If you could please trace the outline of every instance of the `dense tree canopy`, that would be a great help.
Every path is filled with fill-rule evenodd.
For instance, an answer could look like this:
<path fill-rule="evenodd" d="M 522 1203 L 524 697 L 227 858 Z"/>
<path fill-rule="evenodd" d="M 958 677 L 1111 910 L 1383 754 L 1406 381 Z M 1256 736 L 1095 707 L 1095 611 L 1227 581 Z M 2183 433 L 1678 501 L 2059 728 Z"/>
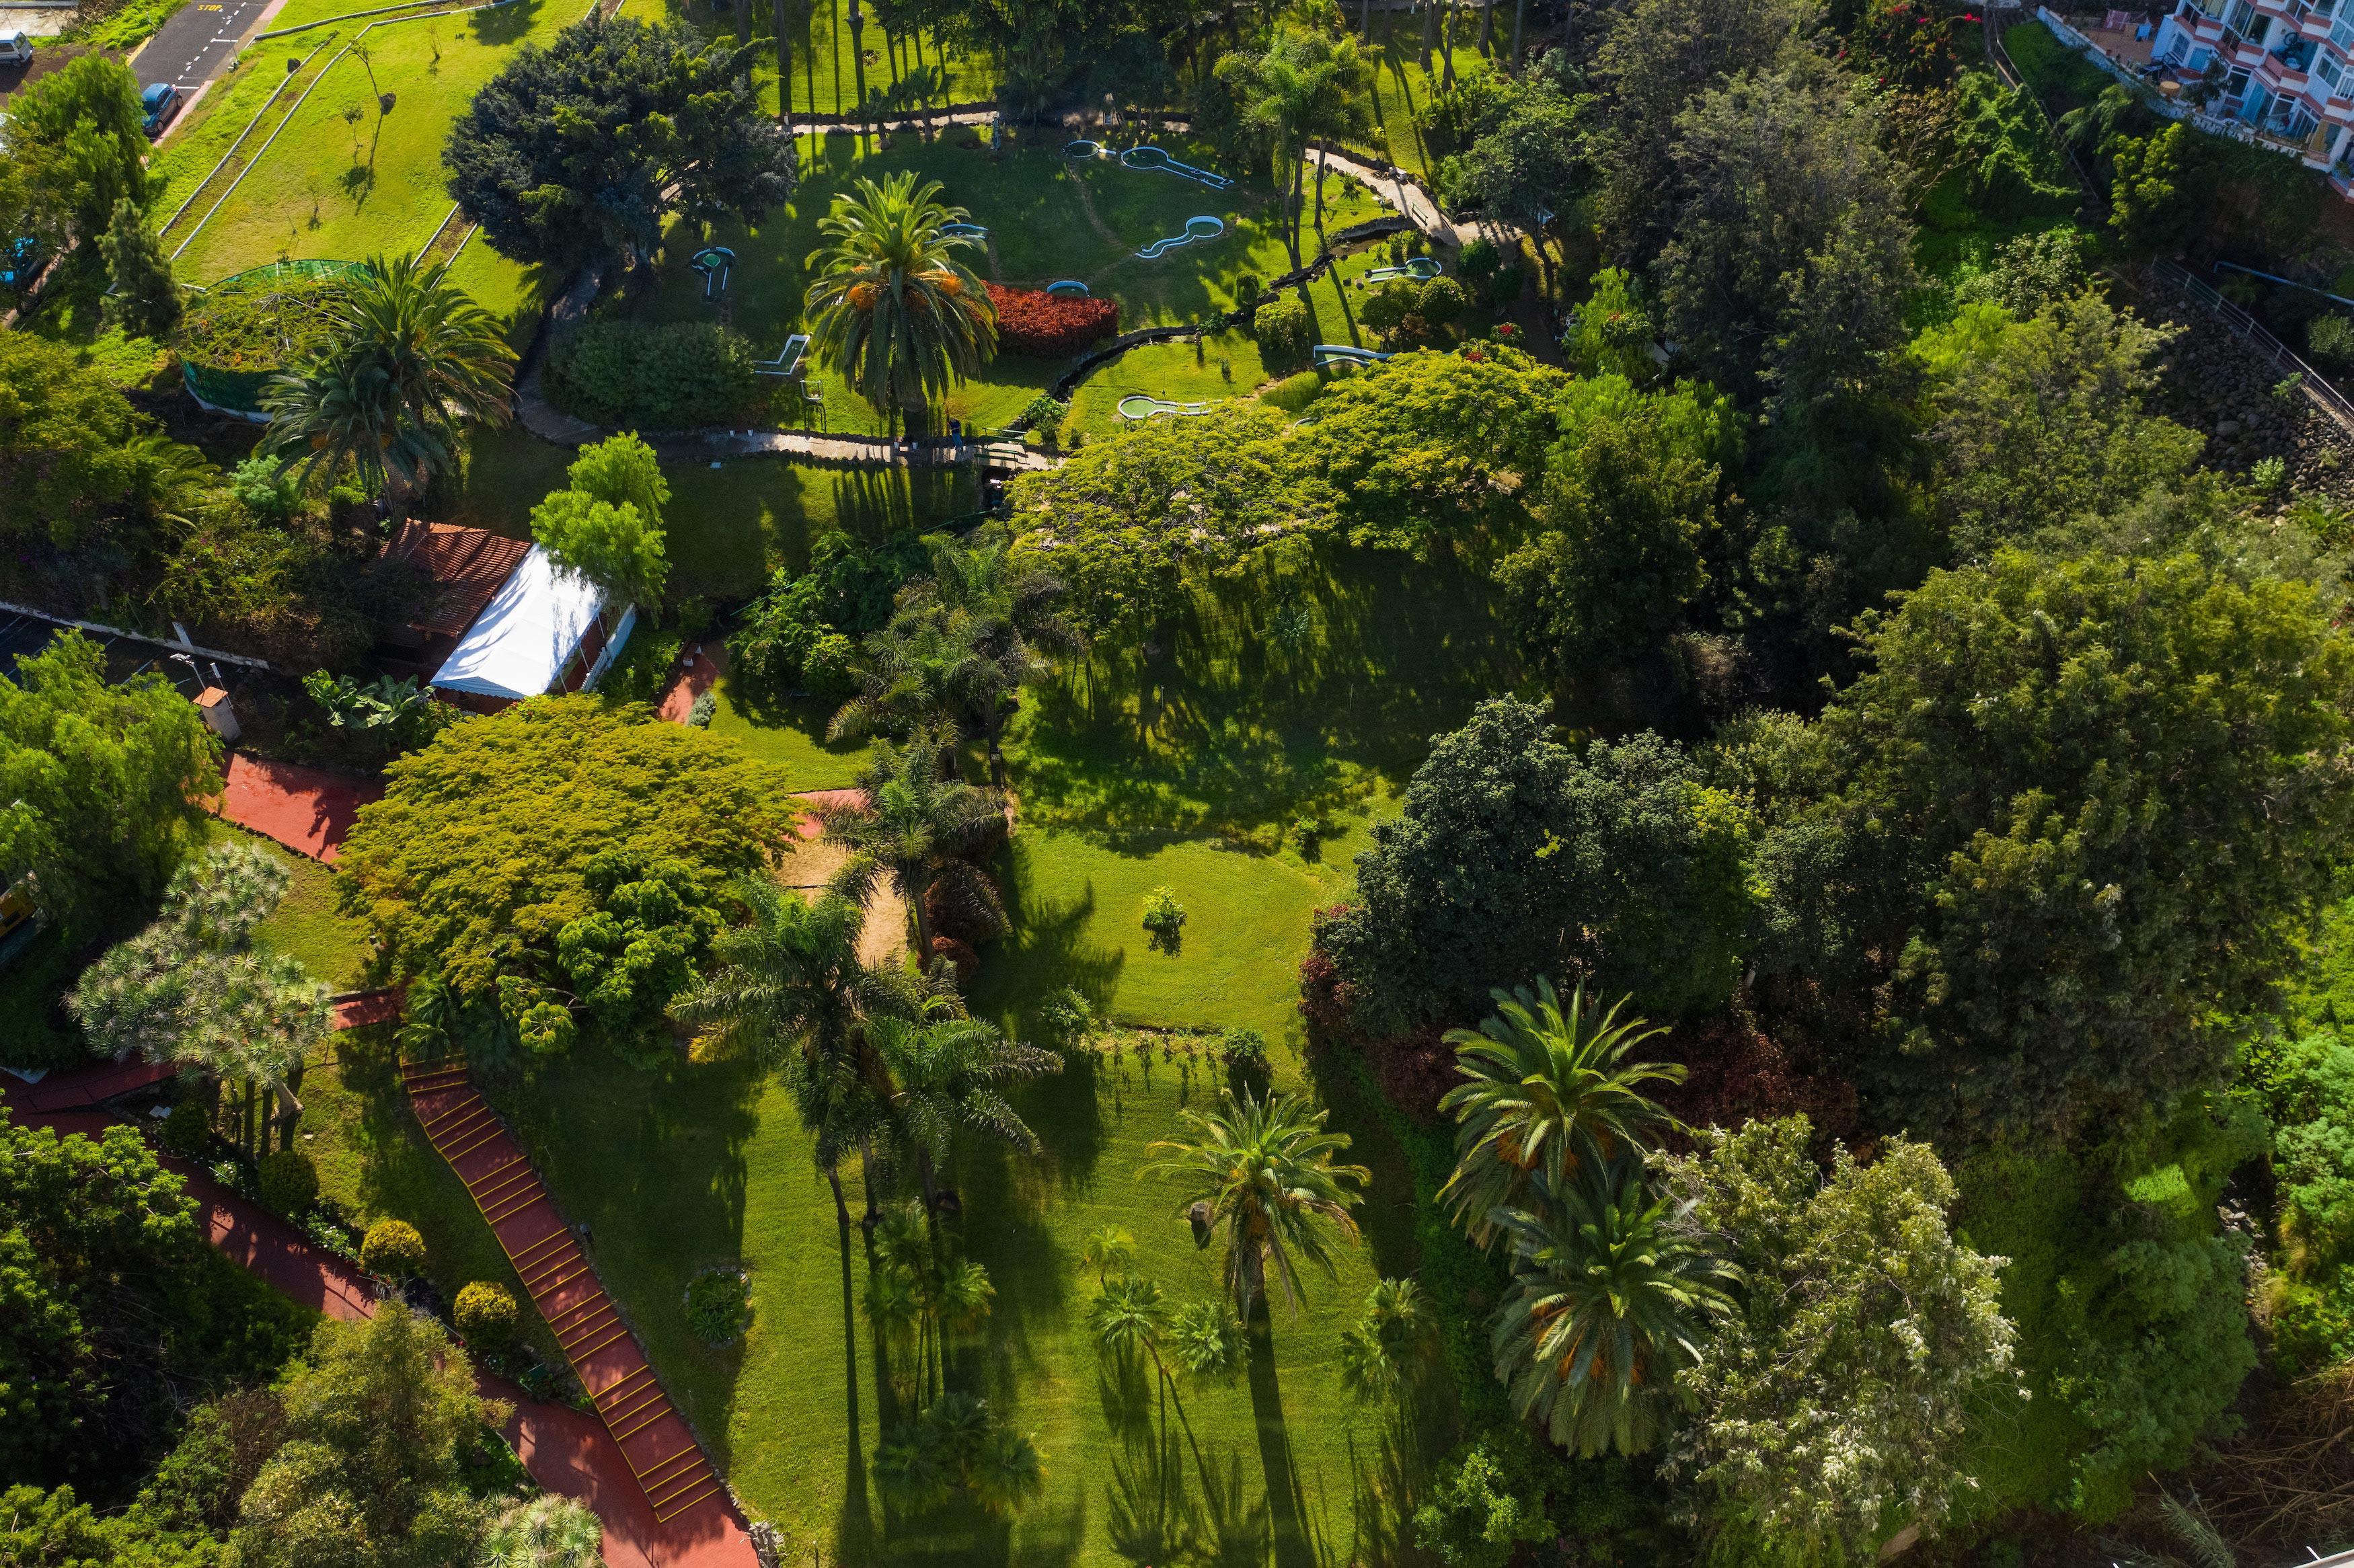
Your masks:
<path fill-rule="evenodd" d="M 752 49 L 705 43 L 678 25 L 594 16 L 561 33 L 548 48 L 527 44 L 475 98 L 453 128 L 444 155 L 451 193 L 496 250 L 516 260 L 565 267 L 597 257 L 652 257 L 672 211 L 695 225 L 732 217 L 753 222 L 785 200 L 793 175 L 793 147 L 779 126 L 760 111 L 751 76 Z"/>
<path fill-rule="evenodd" d="M 2354 797 L 2345 748 L 2354 664 L 2307 587 L 2276 580 L 2244 581 L 2193 557 L 2047 561 L 2004 551 L 1987 568 L 1937 573 L 1897 609 L 1861 629 L 1872 668 L 1788 748 L 1796 799 L 1784 803 L 1762 857 L 1772 896 L 1770 966 L 1808 976 L 1846 1065 L 1915 1128 L 2066 1127 L 2101 1103 L 2163 1099 L 2210 1077 L 2225 1045 L 2202 1020 L 2256 1004 L 2285 959 L 2297 926 L 2328 887 Z"/>
<path fill-rule="evenodd" d="M 1584 975 L 1605 996 L 1631 992 L 1644 1011 L 1671 1016 L 1721 1002 L 1735 981 L 1749 901 L 1744 855 L 1748 820 L 1736 801 L 1701 782 L 1691 763 L 1676 747 L 1649 734 L 1575 752 L 1549 736 L 1543 709 L 1505 696 L 1483 704 L 1465 728 L 1438 739 L 1407 790 L 1403 816 L 1375 828 L 1373 847 L 1359 857 L 1357 903 L 1319 923 L 1318 938 L 1354 1000 L 1360 1023 L 1378 1036 L 1428 1023 L 1470 1022 L 1482 1013 L 1492 986 L 1530 984 L 1540 976 Z"/>
<path fill-rule="evenodd" d="M 145 162 L 149 150 L 140 97 L 140 79 L 120 60 L 94 52 L 80 55 L 52 74 L 32 80 L 9 101 L 9 154 L 42 190 L 46 205 L 62 216 L 78 238 L 93 238 L 105 230 L 119 201 L 143 202 L 149 185 Z"/>

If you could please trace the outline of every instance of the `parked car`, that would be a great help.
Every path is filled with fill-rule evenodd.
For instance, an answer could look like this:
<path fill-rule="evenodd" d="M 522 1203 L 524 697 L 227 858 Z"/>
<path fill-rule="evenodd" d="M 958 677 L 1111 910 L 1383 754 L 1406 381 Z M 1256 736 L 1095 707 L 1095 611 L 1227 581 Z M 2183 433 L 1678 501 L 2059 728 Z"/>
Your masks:
<path fill-rule="evenodd" d="M 20 30 L 0 33 L 0 67 L 30 65 L 34 55 L 34 45 L 28 35 Z"/>
<path fill-rule="evenodd" d="M 151 138 L 159 134 L 179 108 L 182 95 L 176 87 L 168 83 L 151 83 L 144 88 L 142 96 L 144 130 Z"/>

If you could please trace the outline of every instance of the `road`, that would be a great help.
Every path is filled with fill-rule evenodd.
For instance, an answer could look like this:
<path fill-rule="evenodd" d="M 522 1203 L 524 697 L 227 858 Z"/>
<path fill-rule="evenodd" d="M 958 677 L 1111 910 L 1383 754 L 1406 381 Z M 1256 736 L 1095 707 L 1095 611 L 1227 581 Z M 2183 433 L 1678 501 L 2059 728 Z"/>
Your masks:
<path fill-rule="evenodd" d="M 135 68 L 143 85 L 168 80 L 188 97 L 234 59 L 242 36 L 268 8 L 270 0 L 190 0 L 163 24 L 136 58 Z"/>

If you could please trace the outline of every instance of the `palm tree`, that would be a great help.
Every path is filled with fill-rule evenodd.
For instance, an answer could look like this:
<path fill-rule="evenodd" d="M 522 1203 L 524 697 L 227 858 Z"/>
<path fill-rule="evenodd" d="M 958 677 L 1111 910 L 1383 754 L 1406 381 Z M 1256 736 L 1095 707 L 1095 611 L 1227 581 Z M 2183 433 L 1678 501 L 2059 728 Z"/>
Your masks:
<path fill-rule="evenodd" d="M 816 1157 L 832 1189 L 842 1226 L 850 1224 L 838 1164 L 854 1144 L 866 1162 L 868 1224 L 878 1212 L 870 1139 L 889 1088 L 867 1034 L 873 1019 L 907 1012 L 914 1004 L 906 984 L 887 969 L 862 962 L 858 949 L 865 914 L 855 900 L 834 892 L 811 904 L 764 880 L 748 878 L 734 884 L 729 892 L 748 917 L 715 937 L 706 972 L 672 1002 L 671 1016 L 699 1031 L 698 1046 L 717 1054 L 749 1054 L 769 1068 L 787 1071 L 801 1115 L 816 1139 Z"/>
<path fill-rule="evenodd" d="M 917 185 L 913 172 L 901 172 L 878 184 L 864 175 L 818 226 L 831 242 L 810 254 L 806 264 L 816 278 L 805 293 L 818 363 L 843 374 L 859 395 L 887 417 L 925 407 L 978 371 L 994 353 L 997 327 L 984 283 L 963 261 L 960 252 L 979 243 L 970 235 L 942 233 L 944 226 L 970 220 L 965 209 L 942 204 L 938 181 Z"/>
<path fill-rule="evenodd" d="M 1082 1265 L 1097 1269 L 1099 1290 L 1105 1286 L 1109 1271 L 1115 1267 L 1125 1269 L 1134 1261 L 1134 1237 L 1123 1227 L 1106 1225 L 1089 1233 L 1083 1242 L 1081 1256 Z"/>
<path fill-rule="evenodd" d="M 917 613 L 911 608 L 896 610 L 889 623 L 866 635 L 849 673 L 859 692 L 838 709 L 828 726 L 828 740 L 838 743 L 953 728 L 960 716 L 960 700 L 956 682 L 960 659 L 939 615 Z"/>
<path fill-rule="evenodd" d="M 976 1500 L 989 1513 L 1002 1518 L 1014 1514 L 1044 1494 L 1046 1474 L 1043 1457 L 1029 1436 L 998 1425 L 984 1437 L 969 1468 L 969 1482 Z"/>
<path fill-rule="evenodd" d="M 940 777 L 940 747 L 931 736 L 919 734 L 908 746 L 887 755 L 863 780 L 865 805 L 825 808 L 821 812 L 827 837 L 850 848 L 867 869 L 864 874 L 846 870 L 838 884 L 863 901 L 871 895 L 875 876 L 885 874 L 914 913 L 919 962 L 931 961 L 931 932 L 926 897 L 936 883 L 954 884 L 956 892 L 999 906 L 994 884 L 968 858 L 986 852 L 1004 831 L 1004 803 L 999 793 Z"/>
<path fill-rule="evenodd" d="M 967 712 L 970 734 L 986 745 L 992 784 L 1002 788 L 1007 782 L 1001 742 L 1015 694 L 1049 673 L 1045 653 L 1073 653 L 1085 644 L 1075 625 L 1059 609 L 1067 590 L 1059 577 L 1013 556 L 1009 531 L 991 524 L 965 545 L 943 538 L 932 542 L 932 577 L 910 591 L 908 610 L 916 615 L 937 607 L 951 659 L 945 684 Z"/>
<path fill-rule="evenodd" d="M 938 1172 L 949 1159 L 956 1132 L 961 1128 L 985 1133 L 1034 1155 L 1039 1140 L 999 1090 L 1001 1085 L 1059 1071 L 1059 1055 L 1010 1040 L 994 1024 L 967 1016 L 920 1021 L 879 1017 L 868 1025 L 880 1062 L 891 1079 L 890 1104 L 898 1127 L 915 1150 L 927 1211 L 938 1211 Z"/>
<path fill-rule="evenodd" d="M 1316 1264 L 1331 1275 L 1334 1266 L 1329 1232 L 1354 1242 L 1358 1229 L 1348 1211 L 1362 1196 L 1349 1188 L 1370 1180 L 1363 1167 L 1333 1164 L 1333 1155 L 1351 1147 L 1348 1135 L 1325 1131 L 1326 1111 L 1310 1111 L 1303 1100 L 1283 1092 L 1263 1099 L 1228 1090 L 1223 1111 L 1182 1113 L 1201 1135 L 1197 1141 L 1160 1141 L 1151 1148 L 1171 1150 L 1175 1157 L 1147 1168 L 1146 1173 L 1176 1178 L 1186 1186 L 1179 1212 L 1193 1220 L 1202 1245 L 1214 1234 L 1223 1234 L 1226 1248 L 1225 1275 L 1239 1315 L 1246 1319 L 1265 1287 L 1267 1270 L 1271 1264 L 1295 1317 L 1299 1306 L 1299 1259 Z"/>
<path fill-rule="evenodd" d="M 1278 178 L 1289 170 L 1288 248 L 1295 269 L 1299 265 L 1304 163 L 1310 145 L 1320 146 L 1319 210 L 1320 225 L 1322 178 L 1320 145 L 1324 139 L 1363 134 L 1371 126 L 1370 67 L 1352 37 L 1334 39 L 1320 32 L 1287 27 L 1278 32 L 1266 52 L 1240 68 L 1244 123 L 1272 140 Z"/>
<path fill-rule="evenodd" d="M 281 459 L 281 470 L 300 466 L 306 476 L 323 468 L 330 482 L 348 465 L 372 492 L 422 488 L 436 473 L 449 471 L 463 418 L 501 425 L 508 417 L 514 355 L 493 318 L 438 272 L 419 266 L 413 258 L 378 259 L 367 262 L 331 314 L 331 346 L 315 366 L 274 378 L 263 402 L 272 418 L 262 444 Z"/>
<path fill-rule="evenodd" d="M 1639 1164 L 1625 1159 L 1585 1170 L 1564 1190 L 1537 1178 L 1533 1209 L 1504 1209 L 1496 1216 L 1511 1246 L 1514 1282 L 1490 1331 L 1494 1369 L 1520 1415 L 1543 1424 L 1553 1441 L 1584 1457 L 1606 1452 L 1639 1453 L 1656 1444 L 1667 1428 L 1674 1372 L 1698 1361 L 1701 1321 L 1733 1309 L 1726 1290 L 1742 1277 L 1735 1266 L 1715 1255 L 1675 1205 L 1647 1192 Z"/>
<path fill-rule="evenodd" d="M 549 1494 L 511 1506 L 495 1520 L 478 1550 L 475 1568 L 597 1568 L 601 1563 L 602 1524 L 595 1513 L 570 1499 Z"/>
<path fill-rule="evenodd" d="M 1344 1383 L 1361 1401 L 1386 1401 L 1408 1386 L 1413 1372 L 1427 1359 L 1436 1343 L 1437 1319 L 1427 1297 L 1413 1279 L 1383 1278 L 1369 1294 L 1362 1319 L 1343 1333 L 1341 1359 Z"/>
<path fill-rule="evenodd" d="M 1577 987 L 1564 1013 L 1548 979 L 1539 979 L 1535 991 L 1493 991 L 1498 1009 L 1476 1031 L 1456 1030 L 1445 1036 L 1467 1081 L 1448 1090 L 1439 1104 L 1459 1120 L 1457 1168 L 1439 1195 L 1474 1243 L 1486 1247 L 1497 1234 L 1492 1212 L 1521 1203 L 1528 1181 L 1540 1177 L 1555 1192 L 1566 1186 L 1571 1171 L 1628 1147 L 1640 1149 L 1649 1129 L 1669 1121 L 1661 1108 L 1639 1091 L 1647 1082 L 1681 1083 L 1686 1073 L 1681 1065 L 1627 1060 L 1634 1047 L 1663 1032 L 1638 1019 L 1617 1022 L 1625 998 L 1596 1019 Z"/>

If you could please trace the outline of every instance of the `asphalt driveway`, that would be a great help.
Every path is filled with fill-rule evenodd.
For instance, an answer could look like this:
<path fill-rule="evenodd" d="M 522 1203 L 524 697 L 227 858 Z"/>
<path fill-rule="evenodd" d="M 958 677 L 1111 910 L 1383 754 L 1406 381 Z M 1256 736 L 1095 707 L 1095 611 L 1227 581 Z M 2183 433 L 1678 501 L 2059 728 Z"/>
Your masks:
<path fill-rule="evenodd" d="M 270 0 L 191 0 L 165 21 L 137 57 L 135 69 L 143 84 L 169 81 L 188 96 L 235 58 L 243 32 L 256 24 Z"/>

